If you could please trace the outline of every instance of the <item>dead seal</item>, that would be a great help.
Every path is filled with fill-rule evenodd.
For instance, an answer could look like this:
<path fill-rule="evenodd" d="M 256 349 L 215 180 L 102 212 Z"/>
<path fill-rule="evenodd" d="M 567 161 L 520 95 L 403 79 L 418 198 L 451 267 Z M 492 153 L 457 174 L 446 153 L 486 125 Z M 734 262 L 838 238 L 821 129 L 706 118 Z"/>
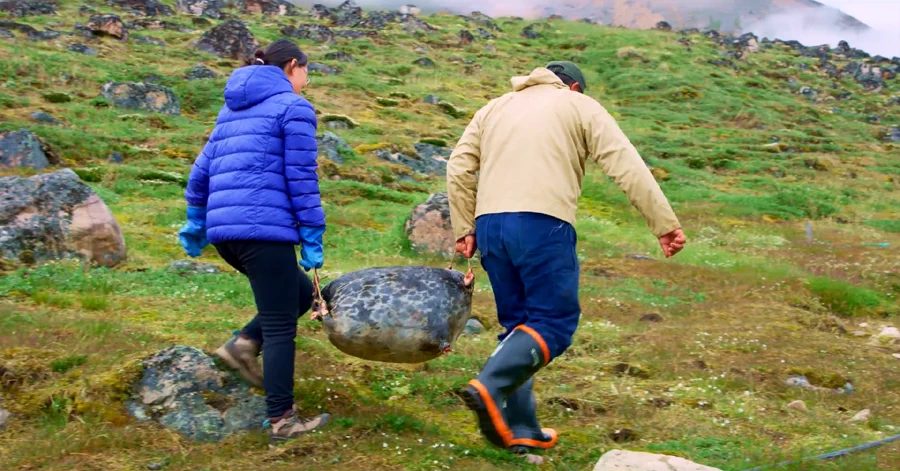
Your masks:
<path fill-rule="evenodd" d="M 317 305 L 314 317 L 320 319 L 331 343 L 344 353 L 366 360 L 397 363 L 421 363 L 435 358 L 448 351 L 463 330 L 470 315 L 474 285 L 474 276 L 470 270 L 467 275 L 455 270 L 419 266 L 397 266 L 365 269 L 340 276 L 320 290 L 325 309 Z"/>

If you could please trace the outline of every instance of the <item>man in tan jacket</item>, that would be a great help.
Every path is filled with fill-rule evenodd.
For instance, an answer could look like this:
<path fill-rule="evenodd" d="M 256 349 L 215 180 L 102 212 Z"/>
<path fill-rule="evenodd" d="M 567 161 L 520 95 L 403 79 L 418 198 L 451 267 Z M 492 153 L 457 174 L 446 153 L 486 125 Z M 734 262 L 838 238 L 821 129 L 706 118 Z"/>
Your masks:
<path fill-rule="evenodd" d="M 569 348 L 581 314 L 578 293 L 580 268 L 576 251 L 575 216 L 587 160 L 598 163 L 623 191 L 645 219 L 667 258 L 679 253 L 686 241 L 678 220 L 645 163 L 609 113 L 597 101 L 583 94 L 586 84 L 582 72 L 572 62 L 552 62 L 545 67 L 535 68 L 530 75 L 512 78 L 513 91 L 492 100 L 475 114 L 448 161 L 447 176 L 452 225 L 457 239 L 457 251 L 471 259 L 477 247 L 495 295 L 498 319 L 506 331 L 498 337 L 500 343 L 476 379 L 471 380 L 464 392 L 465 402 L 476 414 L 482 434 L 495 445 L 520 454 L 531 448 L 550 448 L 557 442 L 557 432 L 539 427 L 536 415 L 532 376 Z"/>

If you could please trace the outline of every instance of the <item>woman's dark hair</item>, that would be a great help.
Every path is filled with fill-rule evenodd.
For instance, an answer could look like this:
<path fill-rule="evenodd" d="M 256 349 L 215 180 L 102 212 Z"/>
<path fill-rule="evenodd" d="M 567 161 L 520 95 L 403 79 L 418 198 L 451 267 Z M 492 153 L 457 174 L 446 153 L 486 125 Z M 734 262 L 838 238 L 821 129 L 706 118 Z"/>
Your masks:
<path fill-rule="evenodd" d="M 297 65 L 301 67 L 308 64 L 308 56 L 293 42 L 288 39 L 279 39 L 264 49 L 259 49 L 255 52 L 254 57 L 245 61 L 245 65 L 272 65 L 283 69 L 289 62 L 295 59 L 297 60 Z"/>

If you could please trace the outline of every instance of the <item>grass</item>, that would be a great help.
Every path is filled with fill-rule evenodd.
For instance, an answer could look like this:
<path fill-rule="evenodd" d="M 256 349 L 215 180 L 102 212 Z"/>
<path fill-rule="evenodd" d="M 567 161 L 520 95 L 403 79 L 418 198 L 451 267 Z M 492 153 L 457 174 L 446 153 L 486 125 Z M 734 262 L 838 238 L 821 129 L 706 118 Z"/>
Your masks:
<path fill-rule="evenodd" d="M 305 94 L 320 113 L 322 128 L 345 138 L 353 151 L 342 150 L 343 166 L 320 159 L 321 188 L 329 225 L 325 241 L 325 281 L 363 267 L 417 264 L 446 266 L 448 260 L 414 254 L 405 238 L 404 225 L 411 208 L 445 186 L 440 179 L 421 177 L 375 158 L 378 148 L 414 155 L 414 143 L 453 146 L 473 112 L 509 88 L 509 78 L 546 63 L 549 56 L 576 60 L 585 72 L 589 93 L 611 111 L 648 164 L 669 174 L 660 184 L 685 227 L 689 245 L 677 258 L 662 260 L 657 243 L 626 197 L 594 163 L 588 163 L 577 223 L 583 315 L 571 349 L 535 378 L 540 422 L 562 432 L 559 446 L 545 454 L 542 469 L 587 470 L 607 451 L 618 448 L 680 456 L 727 471 L 739 471 L 853 446 L 897 434 L 900 427 L 900 346 L 868 342 L 885 326 L 898 326 L 900 166 L 896 145 L 882 141 L 883 129 L 900 123 L 886 102 L 898 93 L 895 81 L 879 93 L 868 93 L 850 78 L 829 79 L 816 63 L 775 45 L 725 68 L 710 63 L 721 51 L 711 40 L 695 34 L 689 51 L 674 33 L 628 30 L 557 21 L 535 28 L 543 37 L 528 41 L 518 33 L 531 22 L 500 18 L 497 39 L 457 47 L 459 30 L 477 28 L 452 14 L 424 17 L 438 32 L 418 35 L 392 25 L 370 39 L 338 39 L 330 46 L 298 41 L 313 60 L 342 68 L 341 75 L 317 75 Z M 452 353 L 423 365 L 376 364 L 345 356 L 330 345 L 319 324 L 303 316 L 298 324 L 295 395 L 304 414 L 328 409 L 335 421 L 322 433 L 271 449 L 257 432 L 240 433 L 219 444 L 192 443 L 158 427 L 132 420 L 123 405 L 142 358 L 176 343 L 212 351 L 252 316 L 255 308 L 249 284 L 207 247 L 199 261 L 220 267 L 221 275 L 178 275 L 164 268 L 184 256 L 175 234 L 184 220 L 184 178 L 215 122 L 226 78 L 237 64 L 192 49 L 203 28 L 181 15 L 165 19 L 197 31 L 146 30 L 139 33 L 164 40 L 166 49 L 105 39 L 90 43 L 98 56 L 75 55 L 66 50 L 75 37 L 33 42 L 21 37 L 0 43 L 10 60 L 0 61 L 0 130 L 32 129 L 105 200 L 122 227 L 129 260 L 114 269 L 85 267 L 74 261 L 5 265 L 0 281 L 0 395 L 14 418 L 0 434 L 0 461 L 10 469 L 136 469 L 163 462 L 166 470 L 237 469 L 457 470 L 538 469 L 485 443 L 455 392 L 478 372 L 500 332 L 486 275 L 477 267 L 473 314 L 487 326 L 482 336 L 460 338 Z M 113 108 L 98 92 L 108 81 L 141 81 L 152 74 L 180 98 L 181 116 L 165 116 Z M 900 447 L 895 443 L 829 462 L 817 461 L 782 469 L 884 471 L 900 467 Z M 19 22 L 66 32 L 86 20 L 75 2 L 62 1 L 58 16 L 15 18 Z M 251 30 L 264 44 L 279 37 L 278 30 L 310 18 L 245 16 Z M 849 395 L 787 387 L 786 378 L 801 373 L 818 386 L 854 385 Z M 182 76 L 199 61 L 221 77 L 187 82 Z M 40 109 L 64 124 L 39 126 L 28 117 Z M 333 51 L 351 54 L 357 61 L 339 64 L 324 57 Z M 818 103 L 797 94 L 803 85 L 819 91 Z M 848 420 L 862 408 L 873 412 L 867 424 Z M 785 407 L 798 398 L 809 406 L 806 414 Z M 846 90 L 854 95 L 837 103 L 823 97 Z M 435 61 L 433 70 L 412 64 L 423 55 Z M 132 16 L 95 1 L 97 11 Z M 328 129 L 330 120 L 344 121 L 351 129 Z M 124 164 L 109 163 L 111 152 L 122 153 Z M 28 170 L 4 169 L 3 175 L 29 175 Z M 441 98 L 439 106 L 423 103 L 428 94 Z"/>

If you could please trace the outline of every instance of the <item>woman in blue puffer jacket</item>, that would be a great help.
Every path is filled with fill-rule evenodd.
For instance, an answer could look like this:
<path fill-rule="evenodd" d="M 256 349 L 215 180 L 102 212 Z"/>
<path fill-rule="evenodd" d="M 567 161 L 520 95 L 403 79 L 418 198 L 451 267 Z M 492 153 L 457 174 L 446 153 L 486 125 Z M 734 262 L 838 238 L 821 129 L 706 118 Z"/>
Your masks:
<path fill-rule="evenodd" d="M 325 231 L 325 217 L 320 198 L 317 174 L 317 119 L 312 105 L 298 94 L 308 83 L 307 57 L 291 40 L 281 39 L 255 55 L 248 65 L 233 72 L 224 89 L 225 103 L 207 143 L 193 165 L 185 194 L 188 221 L 178 234 L 187 255 L 198 257 L 206 243 L 211 243 L 225 261 L 248 277 L 254 295 L 258 313 L 237 335 L 217 350 L 216 354 L 257 387 L 264 387 L 272 440 L 288 439 L 324 426 L 330 417 L 327 413 L 307 419 L 297 417 L 293 393 L 296 326 L 299 316 L 311 308 L 314 290 L 311 279 L 299 270 L 295 246 L 301 244 L 301 265 L 306 271 L 323 266 L 322 236 Z M 263 367 L 261 372 L 257 358 L 262 350 Z"/>

